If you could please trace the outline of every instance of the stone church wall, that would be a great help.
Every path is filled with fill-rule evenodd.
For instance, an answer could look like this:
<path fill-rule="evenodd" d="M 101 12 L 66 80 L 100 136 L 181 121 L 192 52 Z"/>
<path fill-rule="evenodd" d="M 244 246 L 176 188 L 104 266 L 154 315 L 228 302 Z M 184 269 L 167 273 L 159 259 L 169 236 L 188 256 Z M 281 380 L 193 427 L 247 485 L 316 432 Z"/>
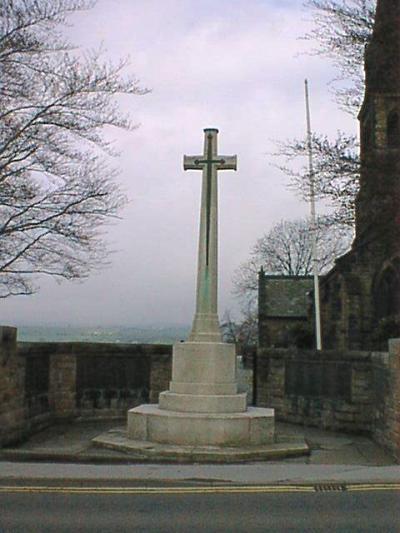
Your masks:
<path fill-rule="evenodd" d="M 391 340 L 389 353 L 352 351 L 345 352 L 325 351 L 321 353 L 291 349 L 259 349 L 257 356 L 256 397 L 256 405 L 275 408 L 277 420 L 329 429 L 349 432 L 366 433 L 387 449 L 400 461 L 400 340 Z"/>
<path fill-rule="evenodd" d="M 171 372 L 172 346 L 166 345 L 83 343 L 16 343 L 16 328 L 2 327 L 0 333 L 0 447 L 22 439 L 31 433 L 56 420 L 78 418 L 84 419 L 122 417 L 126 416 L 127 410 L 142 403 L 157 402 L 159 393 L 168 388 Z"/>

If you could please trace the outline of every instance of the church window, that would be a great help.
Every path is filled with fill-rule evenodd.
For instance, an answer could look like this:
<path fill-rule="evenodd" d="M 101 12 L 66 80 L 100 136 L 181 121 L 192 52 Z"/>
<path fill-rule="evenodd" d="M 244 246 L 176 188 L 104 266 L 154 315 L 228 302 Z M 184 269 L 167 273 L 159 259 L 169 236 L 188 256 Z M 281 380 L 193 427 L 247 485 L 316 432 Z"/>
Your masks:
<path fill-rule="evenodd" d="M 400 291 L 400 280 L 399 273 L 393 268 L 387 268 L 382 275 L 375 293 L 376 309 L 378 318 L 383 318 L 396 315 L 400 312 L 400 303 L 399 299 Z"/>
<path fill-rule="evenodd" d="M 400 145 L 400 127 L 399 114 L 395 111 L 391 111 L 387 118 L 387 142 L 388 146 L 394 147 Z"/>
<path fill-rule="evenodd" d="M 370 147 L 373 143 L 373 130 L 372 123 L 370 118 L 367 118 L 363 124 L 362 133 L 362 144 L 364 148 Z"/>
<path fill-rule="evenodd" d="M 349 345 L 350 349 L 356 349 L 358 348 L 358 344 L 360 340 L 359 335 L 359 328 L 357 316 L 353 314 L 350 314 L 348 318 L 348 335 Z"/>
<path fill-rule="evenodd" d="M 335 283 L 333 287 L 333 290 L 331 296 L 331 313 L 332 319 L 336 320 L 340 319 L 342 312 L 341 286 L 341 284 L 339 283 Z"/>
<path fill-rule="evenodd" d="M 327 283 L 324 288 L 323 293 L 323 302 L 326 303 L 329 301 L 330 295 L 330 288 L 329 283 Z"/>

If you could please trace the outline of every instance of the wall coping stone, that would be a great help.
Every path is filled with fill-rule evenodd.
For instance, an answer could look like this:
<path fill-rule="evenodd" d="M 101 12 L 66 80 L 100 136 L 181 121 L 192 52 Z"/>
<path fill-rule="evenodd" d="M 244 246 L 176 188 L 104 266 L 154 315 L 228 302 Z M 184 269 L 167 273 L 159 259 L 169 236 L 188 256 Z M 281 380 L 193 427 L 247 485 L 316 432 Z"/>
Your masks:
<path fill-rule="evenodd" d="M 0 342 L 2 345 L 7 344 L 12 344 L 16 342 L 17 336 L 17 329 L 16 327 L 8 326 L 0 326 Z"/>
<path fill-rule="evenodd" d="M 139 356 L 143 354 L 161 356 L 169 356 L 172 352 L 172 345 L 168 344 L 147 344 L 125 343 L 110 343 L 70 342 L 18 342 L 17 345 L 18 354 L 27 357 L 31 355 L 43 354 L 42 355 L 48 354 L 54 356 L 61 355 L 98 356 L 127 356 L 125 355 Z"/>
<path fill-rule="evenodd" d="M 263 348 L 258 350 L 258 356 L 264 357 L 268 357 L 272 359 L 279 359 L 301 361 L 319 361 L 354 362 L 358 361 L 363 362 L 368 362 L 372 360 L 373 352 L 367 351 L 351 351 L 325 350 L 321 351 L 311 350 L 301 350 L 294 348 L 275 348 Z M 374 352 L 375 355 L 378 352 Z M 384 355 L 386 352 L 382 352 Z"/>

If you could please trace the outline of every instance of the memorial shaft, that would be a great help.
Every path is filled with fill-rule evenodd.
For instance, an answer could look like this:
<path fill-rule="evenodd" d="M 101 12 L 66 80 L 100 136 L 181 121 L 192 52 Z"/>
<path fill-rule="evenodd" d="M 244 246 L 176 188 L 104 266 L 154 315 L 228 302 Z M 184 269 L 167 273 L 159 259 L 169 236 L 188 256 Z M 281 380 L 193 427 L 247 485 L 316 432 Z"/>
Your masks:
<path fill-rule="evenodd" d="M 219 329 L 217 296 L 218 286 L 218 194 L 217 171 L 227 169 L 236 170 L 236 156 L 218 156 L 217 136 L 219 131 L 215 129 L 205 129 L 204 152 L 202 156 L 184 156 L 184 170 L 203 170 L 201 200 L 197 284 L 196 311 L 191 334 L 189 340 L 194 341 L 221 342 L 221 334 Z"/>

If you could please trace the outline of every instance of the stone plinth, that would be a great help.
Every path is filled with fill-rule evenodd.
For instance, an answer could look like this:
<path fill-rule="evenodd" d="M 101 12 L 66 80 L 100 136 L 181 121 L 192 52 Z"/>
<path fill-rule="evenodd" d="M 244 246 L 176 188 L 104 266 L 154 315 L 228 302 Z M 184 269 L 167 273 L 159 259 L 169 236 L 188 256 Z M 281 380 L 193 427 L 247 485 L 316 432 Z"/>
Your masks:
<path fill-rule="evenodd" d="M 247 405 L 247 395 L 244 393 L 233 395 L 200 395 L 178 394 L 167 391 L 160 394 L 159 401 L 159 405 L 160 409 L 182 412 L 201 413 L 236 413 L 245 412 Z"/>
<path fill-rule="evenodd" d="M 224 413 L 242 412 L 246 411 L 246 394 L 237 394 L 236 367 L 236 357 L 235 348 L 232 344 L 204 342 L 186 342 L 175 344 L 173 353 L 172 379 L 169 390 L 160 394 L 159 401 L 160 409 L 175 411 L 199 413 Z"/>
<path fill-rule="evenodd" d="M 172 380 L 170 384 L 170 388 L 171 392 L 192 394 L 237 394 L 236 357 L 236 353 L 234 345 L 220 342 L 216 343 L 212 342 L 182 342 L 174 344 L 173 353 Z"/>
<path fill-rule="evenodd" d="M 231 446 L 235 447 L 268 444 L 274 441 L 274 409 L 250 408 L 246 412 L 238 413 L 185 413 L 160 409 L 157 405 L 150 404 L 137 407 L 128 412 L 128 437 L 135 440 L 169 444 L 205 446 Z"/>
<path fill-rule="evenodd" d="M 127 434 L 128 438 L 137 441 L 186 446 L 224 446 L 239 447 L 258 446 L 274 442 L 274 409 L 246 408 L 246 393 L 237 393 L 236 358 L 235 348 L 232 344 L 207 342 L 187 342 L 175 344 L 173 351 L 173 370 L 169 390 L 160 393 L 159 404 L 142 405 L 128 411 L 128 423 Z"/>

